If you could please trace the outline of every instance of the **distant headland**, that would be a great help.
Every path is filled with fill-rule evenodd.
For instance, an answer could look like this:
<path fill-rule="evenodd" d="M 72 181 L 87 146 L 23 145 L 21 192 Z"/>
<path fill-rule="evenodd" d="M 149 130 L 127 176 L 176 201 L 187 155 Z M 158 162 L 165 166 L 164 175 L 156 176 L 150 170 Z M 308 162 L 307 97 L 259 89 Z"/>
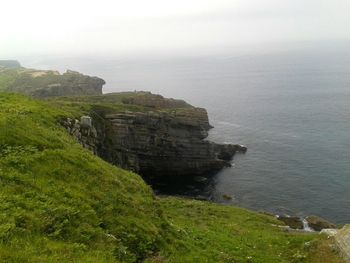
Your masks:
<path fill-rule="evenodd" d="M 0 60 L 0 67 L 15 68 L 20 68 L 21 66 L 21 64 L 16 60 Z"/>

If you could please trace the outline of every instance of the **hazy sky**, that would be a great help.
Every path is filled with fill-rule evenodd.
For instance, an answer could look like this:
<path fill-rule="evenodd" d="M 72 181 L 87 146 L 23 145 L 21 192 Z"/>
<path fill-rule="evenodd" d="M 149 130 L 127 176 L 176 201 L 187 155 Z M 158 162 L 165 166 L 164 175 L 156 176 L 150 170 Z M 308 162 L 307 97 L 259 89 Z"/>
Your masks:
<path fill-rule="evenodd" d="M 195 49 L 206 49 L 219 50 L 223 48 L 242 48 L 246 46 L 254 46 L 303 41 L 343 40 L 350 39 L 350 0 L 55 0 L 0 0 L 0 57 L 10 57 L 20 55 L 47 54 L 98 54 L 138 52 L 152 51 L 171 52 L 178 50 Z"/>

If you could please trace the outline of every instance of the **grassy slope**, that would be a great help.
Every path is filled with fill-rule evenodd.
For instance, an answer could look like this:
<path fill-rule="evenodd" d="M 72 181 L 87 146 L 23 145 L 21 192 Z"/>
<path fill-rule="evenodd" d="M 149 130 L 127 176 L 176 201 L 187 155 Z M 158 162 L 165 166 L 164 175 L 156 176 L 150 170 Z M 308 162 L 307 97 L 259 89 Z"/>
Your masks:
<path fill-rule="evenodd" d="M 6 91 L 11 84 L 18 78 L 18 70 L 16 69 L 12 69 L 0 67 L 0 91 Z"/>
<path fill-rule="evenodd" d="M 38 103 L 22 96 L 1 94 L 0 99 L 0 185 L 1 189 L 0 198 L 0 258 L 15 262 L 46 262 L 48 257 L 53 261 L 61 262 L 79 257 L 83 263 L 87 257 L 94 262 L 111 262 L 112 258 L 132 259 L 144 257 L 158 248 L 162 231 L 167 227 L 152 193 L 139 176 L 112 166 L 83 149 L 61 128 L 56 125 L 56 119 L 66 112 L 54 110 L 44 103 Z"/>
<path fill-rule="evenodd" d="M 8 262 L 133 262 L 137 259 L 142 259 L 148 262 L 319 262 L 310 260 L 310 256 L 321 252 L 315 244 L 324 244 L 318 235 L 308 234 L 286 233 L 271 224 L 280 224 L 274 218 L 241 209 L 195 201 L 173 198 L 157 199 L 139 176 L 110 165 L 82 148 L 57 123 L 57 119 L 63 116 L 82 114 L 92 107 L 81 102 L 38 102 L 23 96 L 0 93 L 0 261 Z M 328 262 L 338 262 L 328 245 L 323 245 L 323 258 L 329 258 Z M 123 105 L 113 105 L 113 109 L 123 109 Z"/>
<path fill-rule="evenodd" d="M 193 200 L 186 200 L 174 198 L 160 199 L 160 201 L 165 215 L 170 224 L 174 227 L 181 237 L 182 246 L 180 245 L 172 248 L 164 254 L 165 262 L 259 262 L 263 263 L 268 262 L 274 262 L 278 263 L 289 262 L 330 263 L 339 263 L 343 261 L 338 257 L 338 252 L 334 250 L 332 241 L 316 233 L 312 234 L 297 232 L 284 232 L 276 225 L 280 225 L 279 221 L 272 217 L 243 209 L 229 206 L 223 206 L 215 204 Z"/>

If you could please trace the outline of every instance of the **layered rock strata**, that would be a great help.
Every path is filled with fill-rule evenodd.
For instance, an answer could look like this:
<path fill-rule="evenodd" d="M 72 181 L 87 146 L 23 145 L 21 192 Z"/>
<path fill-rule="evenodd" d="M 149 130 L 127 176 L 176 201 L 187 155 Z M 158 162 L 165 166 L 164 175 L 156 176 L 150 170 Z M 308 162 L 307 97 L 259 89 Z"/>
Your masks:
<path fill-rule="evenodd" d="M 210 126 L 206 109 L 192 107 L 190 108 L 167 111 L 129 112 L 120 112 L 112 114 L 100 112 L 92 119 L 92 127 L 82 128 L 83 119 L 79 122 L 75 120 L 66 120 L 61 122 L 74 137 L 85 147 L 91 150 L 105 160 L 120 167 L 131 170 L 148 177 L 170 176 L 192 176 L 205 175 L 231 165 L 230 161 L 236 152 L 245 152 L 246 148 L 238 145 L 226 144 L 217 144 L 206 140 Z"/>
<path fill-rule="evenodd" d="M 216 171 L 230 165 L 230 161 L 233 156 L 240 147 L 233 145 L 222 145 L 213 143 L 205 140 L 208 135 L 209 124 L 205 110 L 192 108 L 193 115 L 188 114 L 187 118 L 183 113 L 179 116 L 161 112 L 135 113 L 129 112 L 125 113 L 109 114 L 105 116 L 106 122 L 105 137 L 108 143 L 105 142 L 101 151 L 102 157 L 112 163 L 147 176 L 156 176 L 160 175 L 165 176 L 193 176 L 206 174 L 212 171 Z"/>
<path fill-rule="evenodd" d="M 98 153 L 98 136 L 96 128 L 92 125 L 92 121 L 91 117 L 87 116 L 81 116 L 80 120 L 68 118 L 60 121 L 60 124 L 66 128 L 69 134 L 73 136 L 82 146 L 97 155 Z"/>

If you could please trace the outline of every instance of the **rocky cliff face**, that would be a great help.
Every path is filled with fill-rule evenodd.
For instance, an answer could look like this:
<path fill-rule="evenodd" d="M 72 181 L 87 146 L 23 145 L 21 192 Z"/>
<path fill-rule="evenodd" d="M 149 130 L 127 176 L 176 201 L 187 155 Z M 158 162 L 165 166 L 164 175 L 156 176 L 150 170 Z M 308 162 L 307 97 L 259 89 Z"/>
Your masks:
<path fill-rule="evenodd" d="M 206 127 L 202 125 L 201 120 L 194 118 L 189 119 L 185 118 L 180 118 L 164 113 L 148 112 L 150 113 L 129 113 L 109 114 L 105 116 L 107 122 L 105 133 L 105 138 L 109 141 L 104 146 L 101 152 L 103 157 L 110 162 L 123 167 L 148 176 L 167 175 L 181 176 L 203 174 L 213 170 L 219 170 L 225 166 L 229 166 L 229 161 L 218 158 L 220 147 L 203 139 L 207 136 L 207 131 Z M 230 151 L 231 158 L 235 151 Z M 193 110 L 198 114 L 197 110 Z"/>
<path fill-rule="evenodd" d="M 190 176 L 203 175 L 230 165 L 230 160 L 237 151 L 247 150 L 237 145 L 220 145 L 206 140 L 210 126 L 207 113 L 205 109 L 194 107 L 182 100 L 169 99 L 146 92 L 125 92 L 106 96 L 82 96 L 78 98 L 71 98 L 71 103 L 79 101 L 88 108 L 93 105 L 101 105 L 100 110 L 91 112 L 92 120 L 87 116 L 79 120 L 62 119 L 61 124 L 85 147 L 109 162 L 149 177 L 166 176 Z M 106 81 L 96 77 L 92 77 L 68 70 L 64 75 L 56 71 L 27 69 L 22 67 L 16 68 L 0 67 L 0 90 L 23 93 L 35 97 L 42 98 L 59 96 L 92 95 L 102 95 L 102 88 Z M 90 124 L 85 126 L 87 119 Z M 135 111 L 128 111 L 124 109 L 132 109 Z M 3 63 L 9 66 L 9 62 Z"/>
<path fill-rule="evenodd" d="M 60 124 L 66 128 L 69 134 L 76 138 L 79 143 L 85 148 L 89 150 L 95 154 L 96 156 L 98 153 L 97 147 L 99 144 L 99 140 L 96 128 L 92 125 L 92 121 L 91 117 L 87 116 L 83 116 L 79 119 L 81 120 L 67 118 L 60 121 Z"/>
<path fill-rule="evenodd" d="M 81 131 L 73 131 L 72 125 L 65 125 L 71 133 L 75 135 L 81 143 L 94 151 L 105 160 L 116 165 L 136 172 L 148 177 L 171 176 L 190 176 L 205 175 L 230 165 L 230 160 L 237 151 L 245 152 L 247 148 L 237 145 L 226 145 L 218 144 L 205 140 L 211 127 L 208 120 L 208 116 L 205 109 L 189 106 L 185 108 L 173 108 L 168 105 L 165 110 L 159 109 L 143 112 L 122 112 L 112 113 L 101 111 L 93 113 L 93 125 L 97 135 L 87 139 L 81 136 Z M 81 130 L 77 125 L 75 130 Z M 93 142 L 93 148 L 91 143 L 85 141 Z"/>

